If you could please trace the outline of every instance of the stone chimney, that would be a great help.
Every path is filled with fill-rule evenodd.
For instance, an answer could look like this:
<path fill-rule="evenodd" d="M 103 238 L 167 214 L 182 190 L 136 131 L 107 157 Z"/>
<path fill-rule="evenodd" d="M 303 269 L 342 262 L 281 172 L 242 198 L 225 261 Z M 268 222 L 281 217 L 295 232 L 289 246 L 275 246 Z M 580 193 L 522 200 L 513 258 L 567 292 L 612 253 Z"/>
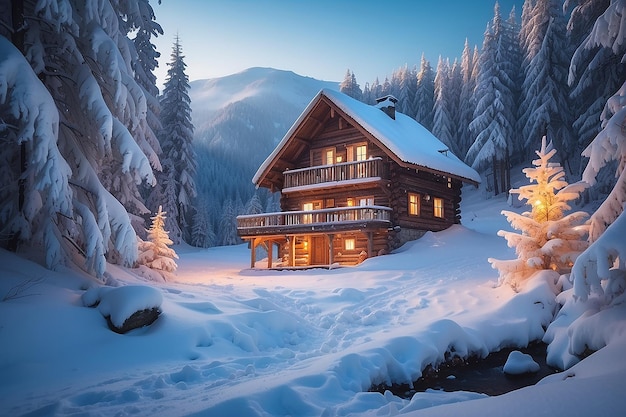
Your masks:
<path fill-rule="evenodd" d="M 376 99 L 376 107 L 380 109 L 391 118 L 395 120 L 395 106 L 398 101 L 399 100 L 392 95 L 386 95 L 386 96 Z"/>

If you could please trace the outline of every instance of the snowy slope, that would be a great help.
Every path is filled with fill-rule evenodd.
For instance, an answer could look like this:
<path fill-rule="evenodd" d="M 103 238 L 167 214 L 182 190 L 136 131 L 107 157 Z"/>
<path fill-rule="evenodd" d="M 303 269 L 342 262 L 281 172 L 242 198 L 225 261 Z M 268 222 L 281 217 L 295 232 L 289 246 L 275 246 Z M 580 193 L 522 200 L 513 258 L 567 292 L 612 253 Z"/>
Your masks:
<path fill-rule="evenodd" d="M 467 190 L 463 202 L 465 224 L 439 233 L 430 233 L 393 254 L 371 259 L 357 267 L 276 272 L 248 270 L 249 253 L 245 245 L 202 250 L 178 246 L 180 268 L 175 282 L 159 283 L 144 282 L 130 271 L 109 266 L 110 281 L 123 285 L 152 285 L 163 294 L 163 314 L 152 326 L 123 335 L 112 333 L 98 310 L 82 306 L 81 296 L 97 282 L 72 270 L 52 272 L 0 250 L 0 415 L 66 416 L 71 415 L 210 416 L 357 416 L 416 415 L 517 416 L 540 415 L 557 416 L 621 416 L 626 404 L 621 383 L 625 377 L 626 319 L 623 305 L 608 309 L 612 330 L 607 333 L 600 319 L 585 328 L 587 335 L 604 335 L 608 345 L 565 372 L 548 378 L 538 385 L 493 398 L 474 393 L 433 391 L 415 394 L 411 400 L 366 391 L 374 383 L 408 382 L 418 377 L 425 365 L 440 363 L 447 351 L 462 356 L 473 353 L 482 355 L 505 346 L 520 345 L 542 338 L 555 307 L 554 287 L 549 272 L 529 282 L 517 295 L 508 287 L 496 287 L 497 274 L 487 263 L 486 257 L 512 258 L 513 252 L 495 233 L 501 224 L 498 213 L 505 205 L 503 197 L 484 200 L 481 192 Z"/>

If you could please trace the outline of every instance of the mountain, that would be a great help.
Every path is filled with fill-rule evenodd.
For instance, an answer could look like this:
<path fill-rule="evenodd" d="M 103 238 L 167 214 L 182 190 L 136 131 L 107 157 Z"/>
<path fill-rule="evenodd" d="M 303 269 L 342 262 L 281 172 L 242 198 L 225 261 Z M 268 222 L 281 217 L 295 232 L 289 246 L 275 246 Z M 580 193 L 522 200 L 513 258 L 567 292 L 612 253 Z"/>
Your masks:
<path fill-rule="evenodd" d="M 209 205 L 216 231 L 226 205 L 233 205 L 238 214 L 242 213 L 246 204 L 256 192 L 251 180 L 258 167 L 271 152 L 307 105 L 322 88 L 339 89 L 339 83 L 323 81 L 286 71 L 269 68 L 251 68 L 239 73 L 218 78 L 190 82 L 190 92 L 192 119 L 195 128 L 194 139 L 198 160 L 197 187 L 200 195 Z M 264 207 L 269 205 L 267 192 L 262 191 L 258 194 Z"/>

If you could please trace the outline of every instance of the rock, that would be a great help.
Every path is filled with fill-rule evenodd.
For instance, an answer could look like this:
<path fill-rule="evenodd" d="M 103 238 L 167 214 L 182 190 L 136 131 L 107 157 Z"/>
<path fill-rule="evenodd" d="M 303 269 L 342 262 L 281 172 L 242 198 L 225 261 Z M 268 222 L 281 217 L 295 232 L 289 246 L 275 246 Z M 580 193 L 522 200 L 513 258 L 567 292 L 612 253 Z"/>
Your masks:
<path fill-rule="evenodd" d="M 111 287 L 103 286 L 90 289 L 84 293 L 82 298 L 84 305 L 97 308 L 106 320 L 110 329 L 118 333 L 125 333 L 133 329 L 143 327 L 152 324 L 158 317 L 161 313 L 160 307 L 163 299 L 161 291 L 152 287 L 146 286 L 140 286 L 128 285 L 130 286 Z"/>
<path fill-rule="evenodd" d="M 511 375 L 519 375 L 527 373 L 537 373 L 540 369 L 540 365 L 536 363 L 533 359 L 531 355 L 525 354 L 519 351 L 515 350 L 510 353 L 506 362 L 504 366 L 504 373 Z"/>
<path fill-rule="evenodd" d="M 121 334 L 127 333 L 128 331 L 150 325 L 157 319 L 161 312 L 160 309 L 155 307 L 155 308 L 141 310 L 134 313 L 124 321 L 121 327 L 116 326 L 111 320 L 111 316 L 107 316 L 106 318 L 108 326 L 114 332 Z"/>

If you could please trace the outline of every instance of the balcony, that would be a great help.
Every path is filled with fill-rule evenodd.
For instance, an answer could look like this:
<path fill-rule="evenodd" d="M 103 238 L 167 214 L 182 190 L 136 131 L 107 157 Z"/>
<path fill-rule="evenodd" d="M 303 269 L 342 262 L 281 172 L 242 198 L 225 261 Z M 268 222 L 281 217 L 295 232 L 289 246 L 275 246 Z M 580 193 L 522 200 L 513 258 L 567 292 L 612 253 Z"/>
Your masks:
<path fill-rule="evenodd" d="M 283 171 L 284 178 L 283 193 L 317 189 L 347 185 L 352 185 L 378 181 L 387 178 L 386 166 L 380 157 L 360 161 L 356 161 L 298 169 Z"/>
<path fill-rule="evenodd" d="M 333 208 L 309 211 L 293 211 L 274 213 L 266 213 L 255 215 L 241 215 L 237 217 L 237 224 L 238 234 L 243 237 L 247 236 L 280 235 L 314 233 L 329 233 L 353 230 L 371 230 L 391 227 L 391 208 L 379 206 L 359 206 L 357 207 L 349 207 Z"/>

